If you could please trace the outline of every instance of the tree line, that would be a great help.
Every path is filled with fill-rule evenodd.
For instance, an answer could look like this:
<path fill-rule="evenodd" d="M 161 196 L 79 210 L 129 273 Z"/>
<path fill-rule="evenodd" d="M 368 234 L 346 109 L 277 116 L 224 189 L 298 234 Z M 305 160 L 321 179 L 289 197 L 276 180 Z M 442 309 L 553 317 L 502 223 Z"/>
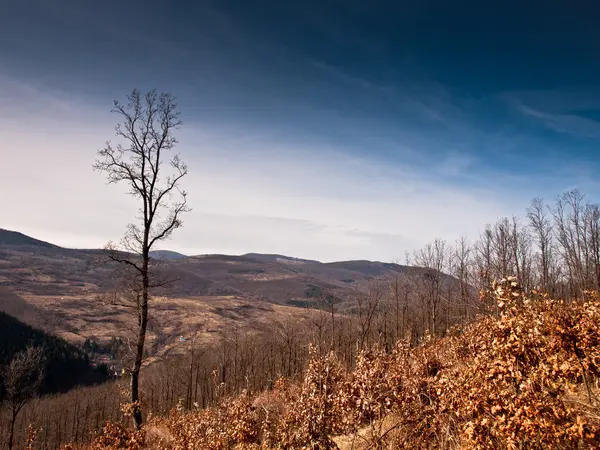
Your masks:
<path fill-rule="evenodd" d="M 92 367 L 86 354 L 80 349 L 64 340 L 35 329 L 4 313 L 0 312 L 0 381 L 0 403 L 3 423 L 0 429 L 0 433 L 9 448 L 13 448 L 15 427 L 20 414 L 24 407 L 37 396 L 65 392 L 79 385 L 91 385 L 100 383 L 108 379 L 108 373 L 105 367 Z"/>

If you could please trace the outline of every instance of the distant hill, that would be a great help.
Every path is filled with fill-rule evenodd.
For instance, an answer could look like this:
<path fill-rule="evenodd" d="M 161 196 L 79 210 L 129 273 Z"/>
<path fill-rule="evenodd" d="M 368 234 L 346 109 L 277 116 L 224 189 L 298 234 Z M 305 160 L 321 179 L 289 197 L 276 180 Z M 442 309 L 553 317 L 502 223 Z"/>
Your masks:
<path fill-rule="evenodd" d="M 173 281 L 155 290 L 153 294 L 157 299 L 156 308 L 161 311 L 162 329 L 158 326 L 152 331 L 160 343 L 154 347 L 157 352 L 167 343 L 193 330 L 202 316 L 210 323 L 211 332 L 222 330 L 228 320 L 235 316 L 236 325 L 249 326 L 251 320 L 258 321 L 267 320 L 267 314 L 292 315 L 304 314 L 322 294 L 335 299 L 339 313 L 353 313 L 357 293 L 370 291 L 373 280 L 406 278 L 423 272 L 422 268 L 365 260 L 343 261 L 327 263 L 277 254 L 250 253 L 243 255 L 225 255 L 219 254 L 188 256 L 167 250 L 153 252 L 153 257 L 162 259 L 161 278 Z M 115 286 L 115 263 L 110 263 L 101 250 L 82 250 L 61 248 L 18 233 L 2 230 L 0 249 L 0 309 L 31 325 L 78 343 L 91 338 L 101 341 L 121 336 L 125 315 L 101 303 L 102 294 L 112 291 Z M 450 281 L 452 277 L 444 274 L 443 280 Z"/>
<path fill-rule="evenodd" d="M 374 262 L 366 260 L 355 260 L 351 261 L 345 261 L 326 263 L 326 267 L 354 271 L 371 277 L 382 276 L 389 273 L 391 271 L 400 273 L 404 271 L 406 267 L 396 264 L 378 262 Z"/>
<path fill-rule="evenodd" d="M 276 254 L 265 254 L 253 253 L 243 254 L 242 256 L 246 257 L 260 261 L 269 262 L 296 263 L 320 263 L 319 261 L 303 259 L 299 258 Z"/>
<path fill-rule="evenodd" d="M 232 295 L 249 299 L 254 298 L 277 304 L 296 305 L 305 300 L 307 288 L 316 287 L 342 298 L 354 294 L 357 289 L 366 289 L 369 281 L 375 278 L 393 278 L 410 271 L 420 270 L 396 264 L 359 260 L 327 263 L 277 254 L 250 253 L 238 256 L 217 254 L 190 256 L 167 250 L 152 251 L 152 256 L 165 262 L 161 269 L 167 277 L 176 281 L 163 289 L 159 289 L 157 293 L 171 298 L 197 296 Z M 112 268 L 100 251 L 67 249 L 43 242 L 16 232 L 3 231 L 0 235 L 6 244 L 0 247 L 0 257 L 6 260 L 0 267 L 0 285 L 6 285 L 18 293 L 61 296 L 80 295 L 95 291 L 105 291 L 113 287 Z"/>
<path fill-rule="evenodd" d="M 178 260 L 186 258 L 188 256 L 174 251 L 166 250 L 156 250 L 150 252 L 150 256 L 153 258 L 161 260 Z"/>
<path fill-rule="evenodd" d="M 13 231 L 8 230 L 0 228 L 0 245 L 11 245 L 15 246 L 22 245 L 34 246 L 50 248 L 60 248 L 53 244 L 30 237 L 19 232 Z"/>

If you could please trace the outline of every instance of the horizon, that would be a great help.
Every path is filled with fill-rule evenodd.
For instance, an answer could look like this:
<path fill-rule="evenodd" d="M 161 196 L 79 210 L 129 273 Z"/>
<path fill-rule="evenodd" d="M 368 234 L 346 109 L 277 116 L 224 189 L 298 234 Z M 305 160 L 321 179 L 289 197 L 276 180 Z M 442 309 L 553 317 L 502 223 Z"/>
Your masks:
<path fill-rule="evenodd" d="M 110 241 L 119 241 L 137 208 L 122 185 L 107 185 L 103 175 L 91 170 L 98 149 L 113 138 L 117 116 L 110 114 L 113 100 L 123 101 L 133 88 L 172 92 L 178 99 L 183 121 L 176 150 L 189 165 L 189 175 L 181 181 L 193 210 L 183 216 L 184 225 L 163 247 L 184 254 L 276 254 L 327 262 L 346 260 L 394 261 L 436 237 L 451 242 L 463 236 L 475 241 L 485 225 L 505 216 L 522 216 L 533 196 L 551 201 L 561 193 L 577 187 L 593 201 L 600 200 L 600 151 L 600 30 L 593 21 L 600 11 L 597 3 L 495 2 L 495 8 L 470 0 L 450 5 L 440 0 L 417 5 L 380 0 L 366 2 L 261 0 L 252 6 L 241 2 L 205 0 L 180 6 L 152 0 L 139 9 L 134 2 L 111 0 L 94 5 L 66 0 L 10 0 L 0 7 L 0 153 L 1 226 L 66 248 L 100 248 Z"/>
<path fill-rule="evenodd" d="M 365 261 L 371 263 L 388 263 L 385 261 L 357 259 L 351 260 L 343 260 L 325 261 L 310 259 L 299 258 L 292 255 L 288 255 L 272 253 L 267 253 L 249 252 L 242 254 L 213 253 L 193 254 L 185 254 L 166 248 L 158 248 L 151 251 L 151 253 L 164 252 L 170 252 L 178 254 L 186 258 L 193 258 L 211 256 L 239 257 L 251 255 L 281 257 L 293 260 L 307 262 L 314 262 L 322 264 L 345 262 Z M 42 240 L 30 235 L 21 232 L 21 231 L 2 228 L 0 226 L 0 232 L 16 233 L 40 242 L 54 246 L 62 249 L 80 251 L 101 251 L 104 249 L 97 247 L 91 248 L 85 247 L 68 247 L 56 244 L 57 243 Z M 395 264 L 404 265 L 400 263 L 392 263 Z"/>

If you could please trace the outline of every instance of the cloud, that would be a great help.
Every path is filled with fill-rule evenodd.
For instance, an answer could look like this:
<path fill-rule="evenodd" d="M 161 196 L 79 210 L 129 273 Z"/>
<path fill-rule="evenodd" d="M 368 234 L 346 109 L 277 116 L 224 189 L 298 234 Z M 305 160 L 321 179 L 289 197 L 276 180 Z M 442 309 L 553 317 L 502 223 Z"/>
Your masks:
<path fill-rule="evenodd" d="M 470 154 L 456 150 L 449 150 L 446 154 L 440 167 L 439 173 L 443 175 L 456 178 L 457 177 L 461 177 L 470 172 L 476 165 L 476 158 Z"/>
<path fill-rule="evenodd" d="M 179 149 L 191 170 L 184 182 L 193 211 L 185 217 L 185 227 L 164 245 L 185 253 L 265 251 L 326 260 L 352 258 L 393 259 L 437 236 L 451 240 L 463 235 L 474 237 L 482 226 L 503 215 L 520 214 L 532 196 L 553 197 L 565 187 L 589 186 L 594 190 L 597 165 L 589 164 L 572 136 L 592 138 L 600 136 L 597 123 L 580 111 L 600 109 L 598 89 L 515 92 L 497 96 L 472 97 L 423 75 L 410 56 L 394 50 L 391 41 L 356 28 L 341 16 L 362 16 L 364 3 L 355 1 L 340 16 L 338 0 L 319 4 L 323 14 L 303 2 L 271 12 L 312 31 L 313 41 L 277 34 L 287 27 L 283 20 L 264 27 L 265 15 L 252 9 L 246 14 L 218 2 L 191 6 L 186 15 L 196 13 L 203 22 L 162 29 L 178 14 L 177 9 L 152 5 L 134 27 L 128 21 L 138 6 L 112 2 L 91 5 L 60 0 L 26 0 L 4 19 L 14 37 L 27 26 L 32 30 L 7 50 L 0 74 L 0 206 L 2 225 L 68 246 L 97 246 L 119 238 L 137 208 L 124 186 L 107 186 L 102 175 L 91 171 L 96 149 L 113 136 L 114 116 L 109 115 L 113 94 L 130 88 L 129 83 L 167 85 L 179 96 L 185 119 Z M 536 127 L 532 133 L 523 117 L 564 134 L 550 139 Z M 415 12 L 402 8 L 409 23 Z M 329 24 L 332 9 L 340 22 Z"/>
<path fill-rule="evenodd" d="M 391 248 L 402 248 L 416 244 L 400 236 L 383 233 L 369 233 L 316 222 L 262 216 L 230 215 L 199 213 L 187 220 L 196 224 L 193 229 L 187 226 L 178 231 L 178 242 L 170 243 L 169 248 L 193 254 L 219 253 L 240 254 L 259 251 L 265 253 L 275 253 L 308 258 L 316 258 L 325 261 L 333 261 L 345 259 L 381 259 L 382 251 L 387 251 Z M 186 242 L 182 247 L 180 242 Z"/>
<path fill-rule="evenodd" d="M 406 117 L 417 115 L 420 118 L 437 125 L 454 128 L 465 119 L 465 114 L 461 107 L 459 99 L 455 98 L 444 86 L 431 80 L 422 79 L 418 82 L 402 73 L 395 73 L 388 83 L 372 81 L 366 77 L 357 75 L 343 68 L 309 56 L 306 60 L 307 67 L 315 70 L 321 76 L 339 89 L 339 86 L 345 86 L 344 90 L 369 101 L 380 104 L 382 99 L 396 113 Z"/>
<path fill-rule="evenodd" d="M 391 162 L 374 153 L 349 152 L 344 144 L 289 134 L 272 133 L 268 123 L 259 128 L 248 128 L 241 124 L 224 121 L 207 126 L 199 119 L 187 120 L 181 133 L 179 149 L 191 170 L 183 183 L 193 210 L 184 217 L 185 226 L 162 246 L 189 254 L 267 252 L 322 260 L 361 259 L 393 260 L 437 237 L 452 241 L 462 235 L 474 238 L 483 224 L 495 221 L 497 217 L 519 213 L 525 191 L 513 192 L 507 197 L 495 181 L 484 173 L 480 175 L 484 181 L 464 183 L 464 173 L 477 165 L 477 160 L 462 150 L 449 150 L 427 165 L 416 165 L 399 157 Z M 1 227 L 16 229 L 64 246 L 81 247 L 98 247 L 110 240 L 117 240 L 134 216 L 137 204 L 125 192 L 126 186 L 107 186 L 102 176 L 91 169 L 96 149 L 113 136 L 114 117 L 109 116 L 108 107 L 98 109 L 97 103 L 41 87 L 23 85 L 5 78 L 0 86 L 0 98 L 10 95 L 12 100 L 25 106 L 17 113 L 0 106 L 0 118 L 13 117 L 4 131 L 1 144 L 0 192 L 5 193 L 0 200 L 3 213 Z M 417 153 L 422 149 L 406 146 L 406 154 Z M 533 191 L 528 198 L 541 193 Z"/>
<path fill-rule="evenodd" d="M 536 91 L 510 93 L 507 97 L 519 112 L 525 116 L 536 119 L 546 127 L 560 133 L 568 134 L 579 138 L 600 139 L 600 121 L 585 116 L 586 111 L 600 111 L 600 93 L 598 87 L 591 86 L 585 90 L 561 90 L 534 92 Z"/>
<path fill-rule="evenodd" d="M 574 114 L 552 114 L 545 112 L 526 106 L 522 105 L 519 110 L 524 114 L 538 119 L 546 126 L 551 129 L 560 133 L 567 133 L 578 137 L 600 139 L 600 122 Z"/>

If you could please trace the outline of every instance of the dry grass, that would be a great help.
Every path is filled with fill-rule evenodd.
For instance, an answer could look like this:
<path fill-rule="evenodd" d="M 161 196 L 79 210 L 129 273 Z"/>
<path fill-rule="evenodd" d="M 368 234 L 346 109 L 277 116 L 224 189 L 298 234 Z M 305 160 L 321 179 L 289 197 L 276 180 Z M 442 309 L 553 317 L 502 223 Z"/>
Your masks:
<path fill-rule="evenodd" d="M 162 338 L 153 356 L 162 356 L 173 352 L 177 353 L 180 346 L 179 336 L 188 337 L 195 334 L 197 341 L 211 343 L 219 332 L 227 332 L 243 326 L 245 330 L 259 329 L 264 325 L 292 317 L 301 320 L 307 316 L 307 312 L 300 308 L 272 304 L 264 301 L 243 299 L 235 296 L 200 296 L 196 297 L 177 298 L 159 297 L 153 299 L 151 307 L 152 316 L 147 339 L 148 348 L 154 348 L 157 339 Z M 87 337 L 99 343 L 107 343 L 114 337 L 128 338 L 131 334 L 129 330 L 133 330 L 131 314 L 126 309 L 108 305 L 96 296 L 45 296 L 25 294 L 20 297 L 29 305 L 45 313 L 45 329 L 74 343 L 83 343 Z M 153 362 L 151 357 L 147 363 Z"/>

